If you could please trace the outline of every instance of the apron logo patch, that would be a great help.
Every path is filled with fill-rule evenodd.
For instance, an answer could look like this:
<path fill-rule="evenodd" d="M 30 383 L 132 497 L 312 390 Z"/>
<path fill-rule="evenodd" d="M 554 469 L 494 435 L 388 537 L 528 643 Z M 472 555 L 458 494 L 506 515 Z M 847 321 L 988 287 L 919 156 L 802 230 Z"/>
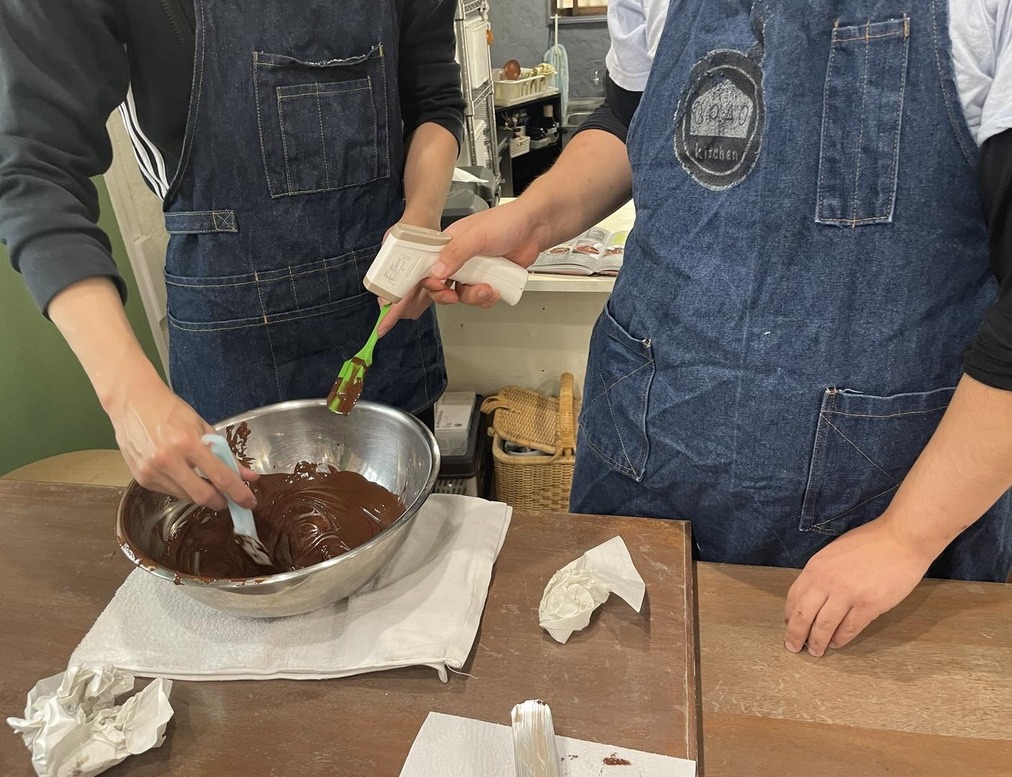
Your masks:
<path fill-rule="evenodd" d="M 723 191 L 741 182 L 752 170 L 759 155 L 764 119 L 761 69 L 755 60 L 738 51 L 721 50 L 711 52 L 693 68 L 689 86 L 675 114 L 675 152 L 682 166 L 691 177 L 706 188 Z"/>

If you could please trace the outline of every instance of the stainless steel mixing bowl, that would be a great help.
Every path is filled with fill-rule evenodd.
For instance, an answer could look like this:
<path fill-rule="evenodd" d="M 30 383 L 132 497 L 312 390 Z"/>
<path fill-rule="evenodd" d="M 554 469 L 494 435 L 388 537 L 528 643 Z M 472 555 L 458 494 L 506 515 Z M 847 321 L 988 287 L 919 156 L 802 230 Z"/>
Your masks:
<path fill-rule="evenodd" d="M 412 416 L 390 407 L 361 401 L 348 416 L 335 415 L 326 408 L 324 400 L 300 400 L 272 405 L 223 421 L 216 426 L 222 433 L 227 425 L 247 421 L 251 431 L 246 451 L 258 472 L 292 471 L 296 463 L 303 460 L 331 464 L 341 470 L 353 470 L 400 496 L 407 508 L 404 515 L 368 542 L 336 558 L 303 569 L 253 579 L 213 580 L 179 574 L 154 562 L 172 524 L 189 505 L 130 482 L 121 500 L 117 516 L 117 535 L 123 552 L 138 566 L 207 605 L 224 612 L 253 617 L 279 617 L 309 612 L 347 597 L 371 580 L 390 560 L 407 537 L 416 514 L 433 489 L 439 466 L 439 452 L 432 434 Z"/>

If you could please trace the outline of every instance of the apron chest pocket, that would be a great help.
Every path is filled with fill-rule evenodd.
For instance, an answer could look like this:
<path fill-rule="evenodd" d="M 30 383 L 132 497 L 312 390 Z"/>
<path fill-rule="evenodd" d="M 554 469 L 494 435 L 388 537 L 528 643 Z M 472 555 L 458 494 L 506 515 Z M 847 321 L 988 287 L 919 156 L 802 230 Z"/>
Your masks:
<path fill-rule="evenodd" d="M 646 425 L 648 399 L 655 370 L 654 357 L 651 342 L 633 337 L 615 319 L 606 305 L 594 328 L 589 356 L 578 440 L 578 446 L 585 445 L 614 470 L 640 482 L 644 476 L 649 449 Z"/>
<path fill-rule="evenodd" d="M 951 399 L 954 388 L 944 388 L 933 391 L 878 397 L 847 390 L 831 389 L 825 392 L 820 410 L 813 453 L 803 503 L 800 529 L 836 536 L 879 517 L 885 510 L 899 485 L 933 434 Z"/>
<path fill-rule="evenodd" d="M 338 190 L 386 178 L 390 176 L 388 116 L 383 51 L 378 44 L 368 53 L 358 57 L 307 63 L 287 56 L 255 52 L 253 65 L 258 128 L 268 189 L 273 198 Z"/>
<path fill-rule="evenodd" d="M 826 77 L 818 181 L 816 222 L 824 224 L 849 227 L 892 222 L 897 184 L 900 135 L 909 45 L 909 18 L 900 19 L 834 27 Z"/>

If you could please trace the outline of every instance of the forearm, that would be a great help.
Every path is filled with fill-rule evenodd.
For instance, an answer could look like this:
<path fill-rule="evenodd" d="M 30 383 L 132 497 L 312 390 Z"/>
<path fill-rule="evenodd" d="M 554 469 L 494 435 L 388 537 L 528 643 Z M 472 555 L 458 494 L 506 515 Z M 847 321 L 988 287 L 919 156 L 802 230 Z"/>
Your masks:
<path fill-rule="evenodd" d="M 49 306 L 49 315 L 75 354 L 89 378 L 103 407 L 108 411 L 121 393 L 118 389 L 145 380 L 160 380 L 157 372 L 144 353 L 128 321 L 117 289 L 108 278 L 92 278 L 74 284 L 55 296 Z"/>
<path fill-rule="evenodd" d="M 457 140 L 447 129 L 435 123 L 426 123 L 417 128 L 409 140 L 404 172 L 405 212 L 402 220 L 411 224 L 438 228 L 445 205 L 458 152 Z"/>
<path fill-rule="evenodd" d="M 600 222 L 630 199 L 632 190 L 632 173 L 625 144 L 614 135 L 603 131 L 591 130 L 582 132 L 573 139 L 551 169 L 529 186 L 516 202 L 524 208 L 533 225 L 539 250 L 544 250 L 571 238 Z"/>
<path fill-rule="evenodd" d="M 982 516 L 1012 484 L 1012 392 L 990 387 L 964 375 L 938 428 L 902 484 L 882 520 L 934 558 L 964 530 Z"/>

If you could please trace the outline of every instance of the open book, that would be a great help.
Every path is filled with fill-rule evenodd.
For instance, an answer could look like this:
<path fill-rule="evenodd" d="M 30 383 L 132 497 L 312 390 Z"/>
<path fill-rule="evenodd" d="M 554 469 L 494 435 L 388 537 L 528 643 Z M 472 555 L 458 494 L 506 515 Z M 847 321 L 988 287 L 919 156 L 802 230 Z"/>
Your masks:
<path fill-rule="evenodd" d="M 624 247 L 628 234 L 627 230 L 612 232 L 598 225 L 574 239 L 543 252 L 529 268 L 531 272 L 586 276 L 597 275 L 617 275 L 622 266 L 624 254 Z"/>

